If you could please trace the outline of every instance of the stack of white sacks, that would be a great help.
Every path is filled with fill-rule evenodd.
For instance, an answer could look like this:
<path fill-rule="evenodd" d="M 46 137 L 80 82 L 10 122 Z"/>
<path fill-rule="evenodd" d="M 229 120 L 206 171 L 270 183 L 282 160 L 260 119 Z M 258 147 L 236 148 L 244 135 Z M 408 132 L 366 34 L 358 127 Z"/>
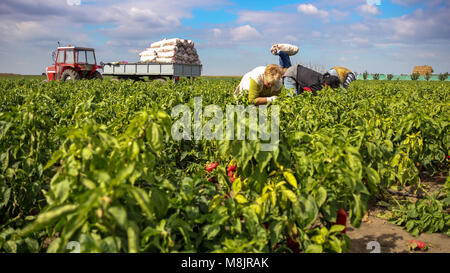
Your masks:
<path fill-rule="evenodd" d="M 144 51 L 139 54 L 141 63 L 148 63 L 152 62 L 157 63 L 174 63 L 193 64 L 200 65 L 201 63 L 197 52 L 194 46 L 194 42 L 190 40 L 174 38 L 175 39 L 165 39 L 158 42 L 152 43 L 150 48 L 148 48 Z"/>

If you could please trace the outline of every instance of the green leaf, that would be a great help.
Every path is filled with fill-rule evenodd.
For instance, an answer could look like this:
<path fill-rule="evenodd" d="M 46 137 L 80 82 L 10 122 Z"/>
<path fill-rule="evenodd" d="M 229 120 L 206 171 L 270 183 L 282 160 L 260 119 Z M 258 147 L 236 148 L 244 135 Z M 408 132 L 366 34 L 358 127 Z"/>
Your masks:
<path fill-rule="evenodd" d="M 110 213 L 114 219 L 120 226 L 124 228 L 126 227 L 127 219 L 127 214 L 126 210 L 122 207 L 114 206 L 115 207 L 111 207 L 108 209 L 108 213 Z"/>
<path fill-rule="evenodd" d="M 167 213 L 169 206 L 169 201 L 167 198 L 165 193 L 155 188 L 155 189 L 152 190 L 150 199 L 151 201 L 151 205 L 158 219 L 160 219 L 164 217 Z"/>
<path fill-rule="evenodd" d="M 52 188 L 54 192 L 56 198 L 59 203 L 63 203 L 69 196 L 70 190 L 70 185 L 68 180 L 66 179 L 62 181 L 57 183 L 56 185 L 52 185 Z"/>
<path fill-rule="evenodd" d="M 342 232 L 345 228 L 345 226 L 343 225 L 334 225 L 330 228 L 329 233 L 331 233 Z"/>
<path fill-rule="evenodd" d="M 366 206 L 361 199 L 360 195 L 353 194 L 353 199 L 354 197 L 353 203 L 352 201 L 353 205 L 351 208 L 350 213 L 350 218 L 352 226 L 358 228 L 360 227 L 363 216 L 364 217 L 366 210 Z"/>
<path fill-rule="evenodd" d="M 297 186 L 297 181 L 294 175 L 290 172 L 283 172 L 283 174 L 288 183 L 293 186 L 293 187 L 297 189 L 298 185 Z"/>
<path fill-rule="evenodd" d="M 415 209 L 411 209 L 410 211 L 409 209 L 407 216 L 408 214 L 408 217 L 412 218 L 416 218 L 420 215 L 418 213 Z"/>
<path fill-rule="evenodd" d="M 371 142 L 367 142 L 366 145 L 368 152 L 369 156 L 373 158 L 376 156 L 375 152 L 376 148 L 375 144 L 374 144 Z"/>
<path fill-rule="evenodd" d="M 369 167 L 365 168 L 365 169 L 367 176 L 367 184 L 369 188 L 373 193 L 377 193 L 380 182 L 380 178 L 377 172 L 373 169 Z"/>
<path fill-rule="evenodd" d="M 330 249 L 335 253 L 342 253 L 343 251 L 340 240 L 336 237 L 334 236 L 330 236 L 328 243 L 330 245 Z"/>
<path fill-rule="evenodd" d="M 152 123 L 151 126 L 150 130 L 147 130 L 147 139 L 149 142 L 153 150 L 158 152 L 159 151 L 161 150 L 162 146 L 162 136 L 161 131 L 159 127 L 156 123 Z"/>
<path fill-rule="evenodd" d="M 86 147 L 82 149 L 82 156 L 83 160 L 88 160 L 92 158 L 93 154 L 91 149 L 87 147 Z"/>
<path fill-rule="evenodd" d="M 242 183 L 240 178 L 237 178 L 232 184 L 232 190 L 234 194 L 234 195 L 238 195 L 241 190 L 242 186 Z"/>
<path fill-rule="evenodd" d="M 154 218 L 154 214 L 153 216 L 152 210 L 150 206 L 150 201 L 148 196 L 146 192 L 142 189 L 135 187 L 131 187 L 131 189 L 130 190 L 135 199 L 143 211 L 146 216 L 147 214 L 148 219 L 153 220 Z"/>
<path fill-rule="evenodd" d="M 311 244 L 309 245 L 308 246 L 305 251 L 307 253 L 323 253 L 323 249 L 322 245 Z"/>
<path fill-rule="evenodd" d="M 296 207 L 294 207 L 294 212 L 300 221 L 302 227 L 306 228 L 313 224 L 318 216 L 319 210 L 316 204 L 314 197 L 310 196 L 305 197 L 304 195 L 300 196 L 299 197 L 299 202 L 300 206 Z"/>
<path fill-rule="evenodd" d="M 213 239 L 215 237 L 219 234 L 220 230 L 220 226 L 216 225 L 206 225 L 203 229 L 203 235 L 206 236 L 206 239 L 209 240 Z"/>
<path fill-rule="evenodd" d="M 222 203 L 224 198 L 220 195 L 215 195 L 217 196 L 214 196 L 212 200 L 210 202 L 209 208 L 209 212 L 211 212 L 218 206 Z"/>
<path fill-rule="evenodd" d="M 128 252 L 131 253 L 138 253 L 139 251 L 139 229 L 135 222 L 133 221 L 129 221 L 131 222 L 128 222 L 127 232 L 128 248 Z"/>
<path fill-rule="evenodd" d="M 64 153 L 62 151 L 58 150 L 56 151 L 52 154 L 52 157 L 49 162 L 45 165 L 44 170 L 46 170 L 51 167 L 62 157 Z"/>
<path fill-rule="evenodd" d="M 327 197 L 327 192 L 325 188 L 321 187 L 317 190 L 315 197 L 316 202 L 318 207 L 321 207 L 325 201 Z"/>
<path fill-rule="evenodd" d="M 19 236 L 24 236 L 36 230 L 49 224 L 56 219 L 74 211 L 79 207 L 76 205 L 64 205 L 66 206 L 61 206 L 56 208 L 49 211 L 44 212 L 38 215 L 38 217 L 36 221 L 22 230 L 22 231 Z"/>
<path fill-rule="evenodd" d="M 242 195 L 238 195 L 233 198 L 240 204 L 243 204 L 248 202 L 248 200 Z"/>
<path fill-rule="evenodd" d="M 262 173 L 267 165 L 269 164 L 271 159 L 272 159 L 272 155 L 270 152 L 262 151 L 260 150 L 257 156 L 256 155 L 256 160 L 258 163 L 259 172 Z"/>
<path fill-rule="evenodd" d="M 7 205 L 9 201 L 11 192 L 11 188 L 9 188 L 3 187 L 4 191 L 2 193 L 2 198 L 0 204 L 0 208 L 7 206 Z"/>
<path fill-rule="evenodd" d="M 293 191 L 287 189 L 283 189 L 282 191 L 282 195 L 286 197 L 294 206 L 298 206 L 299 201 L 298 201 L 297 197 L 294 192 L 291 192 Z"/>
<path fill-rule="evenodd" d="M 390 163 L 390 166 L 395 167 L 397 167 L 399 164 L 401 157 L 401 155 L 400 154 L 396 154 L 392 159 Z"/>
<path fill-rule="evenodd" d="M 269 227 L 270 235 L 270 240 L 271 246 L 273 246 L 280 242 L 283 238 L 284 240 L 283 231 L 285 224 L 283 221 L 277 221 L 272 223 L 271 223 Z"/>
<path fill-rule="evenodd" d="M 32 253 L 38 253 L 39 251 L 39 245 L 38 241 L 30 238 L 25 238 L 25 243 L 27 246 L 28 250 Z"/>
<path fill-rule="evenodd" d="M 60 238 L 56 238 L 56 239 L 52 241 L 47 250 L 47 253 L 56 253 L 61 249 L 63 248 L 61 244 L 63 243 L 63 240 Z"/>
<path fill-rule="evenodd" d="M 5 243 L 4 248 L 7 253 L 17 253 L 18 247 L 16 242 L 12 240 L 10 240 Z"/>

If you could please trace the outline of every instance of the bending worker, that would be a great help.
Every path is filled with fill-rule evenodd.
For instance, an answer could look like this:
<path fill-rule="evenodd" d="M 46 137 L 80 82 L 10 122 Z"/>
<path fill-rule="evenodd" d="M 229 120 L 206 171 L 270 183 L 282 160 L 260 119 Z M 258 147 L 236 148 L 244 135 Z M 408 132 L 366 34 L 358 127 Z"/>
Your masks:
<path fill-rule="evenodd" d="M 353 73 L 348 69 L 344 67 L 342 67 L 336 66 L 338 67 L 334 67 L 327 72 L 326 74 L 328 74 L 333 76 L 337 76 L 339 79 L 342 87 L 346 89 L 348 89 L 349 86 L 352 81 L 356 80 L 356 75 Z"/>
<path fill-rule="evenodd" d="M 334 89 L 335 88 L 339 88 L 340 84 L 340 81 L 338 77 L 328 73 L 322 74 L 299 64 L 287 69 L 283 77 L 283 82 L 285 87 L 291 95 L 294 94 L 298 95 L 306 91 L 311 91 L 315 97 L 318 91 L 329 86 Z"/>
<path fill-rule="evenodd" d="M 249 103 L 257 105 L 266 104 L 270 102 L 274 101 L 281 92 L 282 84 L 283 69 L 277 65 L 273 64 L 266 66 L 260 66 L 245 74 L 234 92 L 234 96 L 237 97 L 245 95 L 245 92 L 248 92 L 248 97 Z"/>

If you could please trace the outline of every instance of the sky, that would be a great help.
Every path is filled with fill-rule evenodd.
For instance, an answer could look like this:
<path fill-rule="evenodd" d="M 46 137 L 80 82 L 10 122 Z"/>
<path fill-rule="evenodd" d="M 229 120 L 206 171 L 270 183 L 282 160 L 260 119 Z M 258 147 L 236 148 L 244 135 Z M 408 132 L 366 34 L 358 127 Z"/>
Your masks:
<path fill-rule="evenodd" d="M 431 65 L 436 73 L 450 72 L 450 0 L 338 0 L 296 1 L 232 0 L 29 0 L 0 0 L 0 73 L 41 74 L 52 61 L 51 53 L 56 49 L 58 40 L 63 46 L 68 44 L 95 48 L 98 61 L 108 62 L 117 61 L 135 62 L 139 60 L 138 54 L 153 43 L 164 38 L 193 39 L 203 65 L 203 75 L 242 75 L 257 66 L 278 63 L 278 58 L 270 53 L 271 46 L 276 43 L 287 43 L 297 45 L 300 49 L 299 53 L 292 57 L 292 63 L 301 63 L 327 69 L 336 66 L 344 66 L 355 72 L 411 74 L 415 65 Z"/>

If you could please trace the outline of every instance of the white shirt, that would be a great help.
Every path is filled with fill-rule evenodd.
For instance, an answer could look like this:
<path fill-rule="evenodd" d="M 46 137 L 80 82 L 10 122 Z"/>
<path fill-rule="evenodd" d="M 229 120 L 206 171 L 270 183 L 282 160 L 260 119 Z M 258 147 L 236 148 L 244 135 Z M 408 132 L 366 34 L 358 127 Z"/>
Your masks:
<path fill-rule="evenodd" d="M 264 84 L 264 80 L 263 77 L 266 67 L 267 66 L 259 66 L 244 75 L 240 83 L 236 89 L 233 96 L 237 97 L 241 96 L 243 91 L 245 90 L 249 90 L 250 86 L 250 79 L 252 79 L 256 82 L 260 89 L 262 89 Z M 272 91 L 276 91 L 281 89 L 282 87 L 282 81 L 281 79 L 273 86 L 272 87 Z"/>

